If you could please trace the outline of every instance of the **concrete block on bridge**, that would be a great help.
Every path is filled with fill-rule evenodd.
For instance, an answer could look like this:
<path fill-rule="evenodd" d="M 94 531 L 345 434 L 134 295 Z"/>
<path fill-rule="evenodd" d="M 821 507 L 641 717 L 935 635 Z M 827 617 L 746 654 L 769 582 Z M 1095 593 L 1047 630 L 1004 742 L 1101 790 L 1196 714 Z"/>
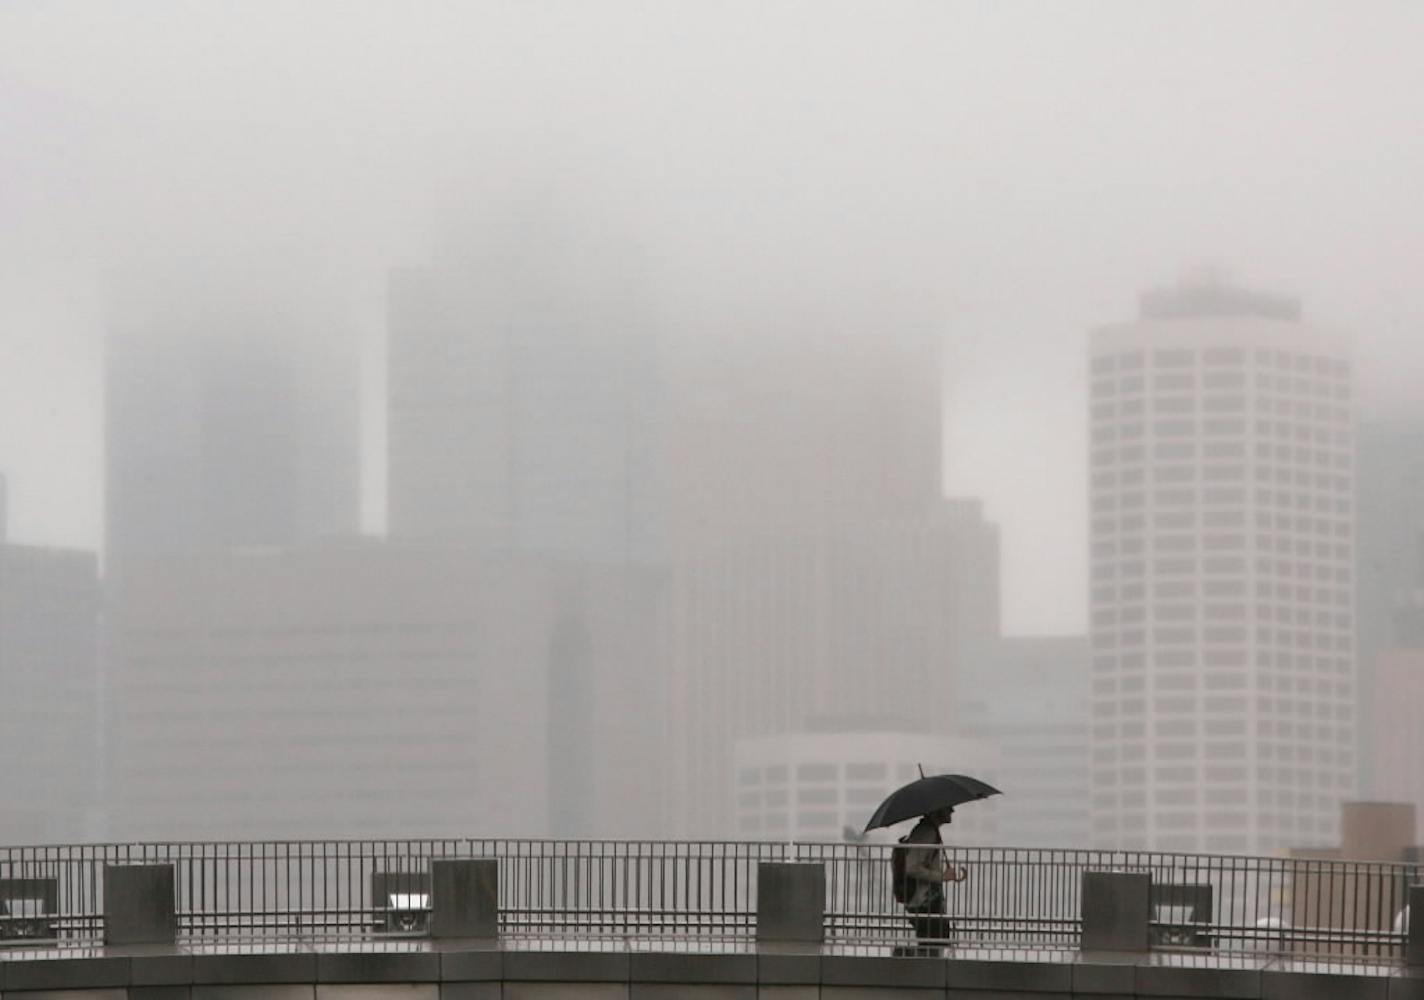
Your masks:
<path fill-rule="evenodd" d="M 826 894 L 825 865 L 819 862 L 759 862 L 757 878 L 757 917 L 756 936 L 759 941 L 823 943 Z"/>
<path fill-rule="evenodd" d="M 432 938 L 457 938 L 490 939 L 498 936 L 499 892 L 498 861 L 492 858 L 472 858 L 468 859 L 435 859 L 431 865 L 431 912 L 429 930 Z"/>
<path fill-rule="evenodd" d="M 1088 951 L 1146 952 L 1149 946 L 1151 879 L 1148 873 L 1110 872 L 1083 872 L 1081 897 L 1082 917 L 1081 950 Z"/>
<path fill-rule="evenodd" d="M 104 943 L 110 945 L 153 944 L 171 944 L 176 940 L 175 877 L 174 865 L 167 864 L 105 865 L 103 873 L 104 916 Z"/>

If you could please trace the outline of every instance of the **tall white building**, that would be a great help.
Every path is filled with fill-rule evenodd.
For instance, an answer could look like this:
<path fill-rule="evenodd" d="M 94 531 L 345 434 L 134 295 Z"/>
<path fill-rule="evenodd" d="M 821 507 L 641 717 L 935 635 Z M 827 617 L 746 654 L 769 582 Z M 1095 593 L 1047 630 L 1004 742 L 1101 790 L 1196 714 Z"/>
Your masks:
<path fill-rule="evenodd" d="M 1093 652 L 1093 836 L 1100 846 L 1244 852 L 1336 842 L 1340 801 L 1350 795 L 1354 778 L 1353 455 L 1351 361 L 1340 339 L 1300 322 L 1297 304 L 1209 282 L 1145 295 L 1138 321 L 1097 330 L 1091 338 L 1091 633 Z"/>

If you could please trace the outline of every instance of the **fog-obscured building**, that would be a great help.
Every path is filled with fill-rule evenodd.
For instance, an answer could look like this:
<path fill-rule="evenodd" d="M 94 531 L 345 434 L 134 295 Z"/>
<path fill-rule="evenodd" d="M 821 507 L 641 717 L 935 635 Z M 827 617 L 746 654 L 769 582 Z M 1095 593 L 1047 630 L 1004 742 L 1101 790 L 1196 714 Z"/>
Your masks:
<path fill-rule="evenodd" d="M 869 715 L 900 719 L 913 730 L 942 735 L 953 732 L 955 669 L 970 659 L 973 649 L 998 634 L 998 532 L 970 501 L 944 501 L 938 517 L 824 531 L 748 533 L 728 540 L 719 550 L 706 548 L 674 565 L 667 632 L 669 701 L 666 718 L 670 821 L 688 835 L 731 834 L 732 747 L 741 738 L 799 732 L 813 719 Z"/>
<path fill-rule="evenodd" d="M 455 540 L 478 547 L 546 553 L 574 559 L 646 561 L 659 554 L 660 372 L 645 298 L 604 243 L 577 226 L 572 218 L 549 216 L 547 205 L 526 219 L 511 205 L 502 230 L 464 234 L 430 266 L 399 268 L 390 277 L 388 317 L 388 420 L 389 530 L 393 537 Z"/>
<path fill-rule="evenodd" d="M 1102 846 L 1262 853 L 1285 846 L 1332 843 L 1337 835 L 1339 803 L 1351 794 L 1355 780 L 1354 469 L 1352 365 L 1341 339 L 1299 321 L 1299 305 L 1208 281 L 1145 295 L 1139 320 L 1095 331 L 1090 350 L 1091 633 L 1093 652 L 1094 841 Z"/>
<path fill-rule="evenodd" d="M 997 835 L 1002 845 L 1032 847 L 1088 847 L 1091 843 L 1092 792 L 1090 776 L 1090 653 L 1086 636 L 1025 636 L 1004 638 L 984 649 L 958 676 L 956 684 L 961 732 L 982 739 L 997 748 L 993 770 L 983 776 L 1006 794 L 997 803 Z"/>
<path fill-rule="evenodd" d="M 1420 814 L 1424 814 L 1424 724 L 1419 716 L 1424 706 L 1424 642 L 1412 647 L 1383 650 L 1378 653 L 1373 676 L 1371 730 L 1367 742 L 1371 758 L 1371 786 L 1376 797 L 1413 805 Z"/>
<path fill-rule="evenodd" d="M 107 570 L 121 573 L 128 554 L 215 551 L 234 546 L 286 545 L 353 532 L 359 521 L 359 391 L 357 346 L 342 317 L 297 275 L 268 268 L 178 268 L 169 271 L 121 272 L 111 276 L 106 295 L 105 392 L 105 485 Z"/>
<path fill-rule="evenodd" d="M 634 725 L 609 726 L 610 700 L 649 695 L 626 675 L 647 657 L 627 616 L 644 599 L 637 582 L 622 574 L 571 573 L 546 560 L 472 553 L 459 547 L 432 548 L 355 541 L 299 549 L 135 558 L 109 615 L 115 658 L 111 688 L 115 719 L 112 790 L 114 836 L 130 839 L 528 835 L 564 834 L 571 810 L 583 832 L 631 836 L 643 822 L 638 793 L 655 768 Z M 583 724 L 599 737 L 597 761 L 579 760 L 548 733 L 568 724 L 550 697 L 572 669 L 592 678 L 575 701 Z M 577 773 L 582 787 L 558 786 L 559 773 Z"/>
<path fill-rule="evenodd" d="M 736 835 L 742 839 L 809 842 L 869 840 L 886 843 L 909 831 L 910 823 L 861 835 L 877 806 L 892 792 L 923 774 L 962 773 L 978 777 L 996 770 L 997 748 L 983 740 L 904 730 L 884 722 L 847 722 L 821 722 L 808 730 L 738 740 L 734 750 Z M 942 832 L 948 844 L 992 845 L 997 839 L 997 817 L 1003 803 L 996 798 L 962 805 Z"/>
<path fill-rule="evenodd" d="M 1397 798 L 1398 774 L 1376 774 L 1375 763 L 1396 753 L 1398 737 L 1389 726 L 1397 717 L 1391 709 L 1401 682 L 1407 683 L 1407 674 L 1400 674 L 1400 662 L 1409 662 L 1407 650 L 1424 648 L 1424 420 L 1398 420 L 1363 423 L 1358 432 L 1357 485 L 1357 595 L 1361 773 L 1362 789 L 1375 796 Z M 1384 718 L 1376 715 L 1377 705 L 1385 712 Z"/>
<path fill-rule="evenodd" d="M 672 579 L 666 667 L 671 698 L 667 707 L 668 827 L 689 836 L 734 835 L 733 748 L 739 740 L 803 732 L 814 718 L 892 717 L 914 732 L 953 734 L 955 674 L 977 645 L 999 635 L 999 537 L 975 500 L 947 500 L 942 493 L 942 362 L 938 319 L 866 292 L 873 310 L 850 287 L 799 296 L 793 291 L 755 301 L 695 343 L 679 343 L 672 370 L 666 484 Z"/>
<path fill-rule="evenodd" d="M 851 288 L 782 289 L 750 304 L 750 315 L 732 309 L 725 328 L 705 330 L 701 338 L 685 337 L 668 351 L 670 375 L 667 486 L 668 521 L 677 548 L 720 547 L 729 539 L 784 530 L 799 533 L 914 523 L 935 516 L 943 500 L 943 325 L 941 317 L 890 301 L 876 291 Z"/>
<path fill-rule="evenodd" d="M 98 836 L 98 706 L 100 697 L 97 649 L 99 602 L 96 558 L 93 553 L 7 543 L 4 537 L 3 507 L 4 485 L 0 479 L 0 762 L 0 844 L 35 844 L 86 840 Z"/>

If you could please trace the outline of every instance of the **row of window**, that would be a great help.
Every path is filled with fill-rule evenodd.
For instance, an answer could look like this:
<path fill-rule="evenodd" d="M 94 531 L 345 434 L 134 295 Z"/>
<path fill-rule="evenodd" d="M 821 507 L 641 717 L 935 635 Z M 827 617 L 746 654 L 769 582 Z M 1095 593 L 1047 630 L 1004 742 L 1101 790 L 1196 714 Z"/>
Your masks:
<path fill-rule="evenodd" d="M 1278 506 L 1310 508 L 1299 500 L 1304 490 L 1347 495 L 1352 493 L 1350 476 L 1262 464 L 1255 467 L 1249 476 L 1247 466 L 1240 464 L 1186 464 L 1154 465 L 1149 469 L 1145 466 L 1132 466 L 1115 469 L 1100 469 L 1090 473 L 1089 484 L 1095 492 L 1124 487 L 1145 486 L 1149 479 L 1154 484 L 1185 484 L 1199 482 L 1206 484 L 1239 483 L 1252 479 L 1259 484 L 1274 483 L 1297 487 L 1293 492 L 1283 494 Z M 1269 495 L 1257 497 L 1267 503 L 1275 502 Z"/>
<path fill-rule="evenodd" d="M 1151 605 L 1136 604 L 1115 608 L 1100 608 L 1091 615 L 1092 627 L 1105 629 L 1120 624 L 1143 624 L 1150 618 L 1153 622 L 1194 623 L 1201 621 L 1244 621 L 1249 617 L 1258 623 L 1309 625 L 1321 629 L 1349 629 L 1353 622 L 1353 616 L 1347 612 L 1297 606 L 1258 604 L 1249 616 L 1246 606 L 1239 604 L 1156 603 Z M 1344 606 L 1349 607 L 1349 595 L 1345 594 Z"/>
<path fill-rule="evenodd" d="M 1194 734 L 1193 719 L 1222 714 L 1246 715 L 1254 701 L 1243 695 L 1209 695 L 1199 698 L 1192 695 L 1160 694 L 1153 698 L 1152 707 L 1155 715 L 1193 716 L 1187 719 L 1165 720 L 1166 728 L 1159 728 L 1158 736 Z M 1351 703 L 1330 697 L 1314 698 L 1276 698 L 1262 695 L 1254 698 L 1255 714 L 1261 717 L 1272 716 L 1276 713 L 1288 713 L 1294 718 L 1320 717 L 1348 721 L 1352 716 Z M 1124 688 L 1122 699 L 1098 698 L 1093 706 L 1097 715 L 1113 714 L 1141 716 L 1148 710 L 1145 697 L 1128 697 L 1129 692 Z M 1190 675 L 1168 675 L 1156 679 L 1157 692 L 1195 690 L 1194 684 L 1170 685 L 1161 682 L 1179 676 L 1190 679 Z"/>
<path fill-rule="evenodd" d="M 1153 481 L 1189 480 L 1195 478 L 1214 481 L 1255 479 L 1262 482 L 1273 480 L 1322 489 L 1333 489 L 1339 478 L 1323 470 L 1333 469 L 1350 470 L 1353 462 L 1347 453 L 1332 453 L 1282 446 L 1276 450 L 1285 454 L 1279 458 L 1262 457 L 1249 469 L 1241 463 L 1218 461 L 1244 458 L 1244 445 L 1228 442 L 1203 447 L 1200 457 L 1193 442 L 1159 443 L 1154 448 L 1150 470 Z M 1090 458 L 1094 473 L 1117 470 L 1120 474 L 1139 471 L 1136 467 L 1145 461 L 1143 445 L 1115 447 L 1109 446 L 1095 450 Z M 1182 470 L 1197 470 L 1196 475 L 1190 475 Z M 1304 457 L 1298 460 L 1293 456 L 1304 452 Z M 1257 452 L 1273 448 L 1267 445 Z"/>
<path fill-rule="evenodd" d="M 1269 442 L 1258 442 L 1253 451 L 1260 462 L 1324 468 L 1351 469 L 1352 459 L 1348 451 Z M 1206 459 L 1243 459 L 1248 455 L 1247 442 L 1239 440 L 1210 441 L 1199 444 L 1193 440 L 1159 440 L 1151 449 L 1150 457 L 1157 462 L 1193 460 L 1199 457 Z M 1127 464 L 1145 461 L 1149 456 L 1144 444 L 1125 444 L 1115 447 L 1113 442 L 1095 443 L 1091 455 L 1091 465 L 1100 468 L 1120 463 Z"/>
<path fill-rule="evenodd" d="M 1152 397 L 1149 407 L 1147 398 L 1139 397 L 1116 400 L 1096 400 L 1088 406 L 1091 422 L 1098 424 L 1127 419 L 1144 417 L 1149 411 L 1154 414 L 1193 414 L 1198 412 L 1209 415 L 1242 414 L 1250 412 L 1258 416 L 1292 417 L 1297 421 L 1306 421 L 1338 428 L 1350 426 L 1351 412 L 1348 406 L 1280 398 L 1257 399 L 1255 407 L 1248 407 L 1248 397 L 1240 394 L 1216 395 L 1164 395 Z"/>
<path fill-rule="evenodd" d="M 1256 781 L 1261 784 L 1287 785 L 1303 788 L 1333 788 L 1352 781 L 1352 759 L 1342 753 L 1333 768 L 1325 768 L 1319 760 L 1313 767 L 1278 766 L 1261 764 L 1254 769 Z M 1246 766 L 1176 764 L 1155 766 L 1150 770 L 1154 783 L 1184 784 L 1195 787 L 1201 784 L 1242 783 L 1247 782 L 1249 770 Z M 1135 762 L 1115 768 L 1105 767 L 1093 773 L 1093 785 L 1110 786 L 1115 773 L 1120 785 L 1147 785 L 1149 769 L 1139 763 L 1146 755 L 1142 746 L 1121 747 L 1121 760 Z M 1095 749 L 1094 758 L 1099 765 L 1112 765 L 1116 759 L 1110 756 L 1100 759 Z M 1119 748 L 1105 747 L 1098 749 L 1109 754 Z M 1242 749 L 1238 757 L 1244 756 L 1244 745 L 1235 744 Z M 1229 772 L 1235 777 L 1221 777 Z"/>
<path fill-rule="evenodd" d="M 1255 384 L 1259 396 L 1274 393 L 1304 397 L 1310 399 L 1349 399 L 1350 383 L 1258 371 L 1249 384 Z M 1241 371 L 1218 370 L 1203 372 L 1199 378 L 1194 372 L 1157 373 L 1150 380 L 1151 389 L 1156 392 L 1192 391 L 1200 387 L 1207 390 L 1245 390 L 1248 385 L 1247 374 Z M 1150 382 L 1144 374 L 1125 374 L 1119 377 L 1099 376 L 1091 381 L 1091 392 L 1094 398 L 1122 395 L 1139 395 L 1145 392 Z"/>
<path fill-rule="evenodd" d="M 789 800 L 788 790 L 784 788 L 763 791 L 744 791 L 737 794 L 738 805 L 744 808 L 785 807 Z M 801 787 L 796 790 L 795 802 L 799 805 L 838 805 L 841 801 L 841 790 L 835 787 Z M 885 796 L 886 789 L 883 785 L 849 787 L 844 790 L 844 800 L 847 804 L 876 806 Z"/>
<path fill-rule="evenodd" d="M 1341 626 L 1338 634 L 1330 635 L 1309 631 L 1279 629 L 1257 626 L 1254 630 L 1241 626 L 1162 626 L 1151 629 L 1150 640 L 1153 646 L 1243 645 L 1253 640 L 1259 644 L 1272 644 L 1287 648 L 1331 650 L 1344 652 L 1354 649 L 1353 634 L 1349 626 Z M 1107 630 L 1093 630 L 1090 643 L 1094 650 L 1143 647 L 1149 645 L 1149 633 L 1143 629 L 1124 629 L 1119 632 Z"/>
<path fill-rule="evenodd" d="M 1163 533 L 1150 536 L 1151 549 L 1157 552 L 1192 552 L 1199 548 L 1205 551 L 1236 551 L 1275 552 L 1322 559 L 1349 559 L 1350 549 L 1347 544 L 1326 542 L 1319 537 L 1292 537 L 1258 532 L 1250 538 L 1242 534 L 1204 534 L 1192 533 L 1170 534 Z M 1097 560 L 1118 554 L 1137 555 L 1148 549 L 1148 537 L 1137 535 L 1093 541 L 1090 554 Z M 1341 525 L 1347 533 L 1350 525 Z M 1108 532 L 1095 532 L 1100 536 Z"/>
<path fill-rule="evenodd" d="M 1350 673 L 1354 661 L 1349 657 L 1311 657 L 1267 650 L 1256 650 L 1256 687 L 1265 691 L 1332 692 L 1342 698 L 1350 696 L 1350 684 L 1328 677 L 1339 672 Z M 1160 691 L 1195 691 L 1200 676 L 1204 687 L 1217 690 L 1246 687 L 1244 675 L 1239 673 L 1197 672 L 1190 674 L 1172 674 L 1171 668 L 1196 667 L 1196 650 L 1156 650 L 1156 667 L 1152 680 Z M 1120 655 L 1095 655 L 1094 660 L 1094 691 L 1111 695 L 1113 684 L 1121 685 L 1122 691 L 1141 691 L 1145 686 L 1145 656 L 1140 652 L 1126 652 Z M 1212 668 L 1246 664 L 1245 650 L 1203 650 L 1201 659 Z M 1109 677 L 1102 677 L 1105 671 L 1113 671 Z M 1109 687 L 1096 688 L 1099 681 Z"/>
<path fill-rule="evenodd" d="M 1225 736 L 1246 735 L 1245 708 L 1212 710 L 1207 703 L 1213 700 L 1207 697 L 1200 706 L 1195 698 L 1159 697 L 1152 700 L 1152 717 L 1156 724 L 1155 733 L 1159 739 L 1175 736 Z M 1299 708 L 1272 708 L 1257 716 L 1257 722 L 1272 722 L 1273 729 L 1256 729 L 1263 736 L 1278 735 L 1294 739 L 1293 725 L 1311 725 L 1305 719 L 1316 718 L 1325 721 L 1348 722 L 1354 718 L 1354 709 L 1348 702 L 1302 702 Z M 1146 714 L 1146 699 L 1125 697 L 1120 699 L 1098 698 L 1094 703 L 1094 718 L 1105 720 L 1094 726 L 1094 735 L 1101 739 L 1111 739 L 1118 734 L 1111 726 L 1125 718 L 1140 719 Z"/>
<path fill-rule="evenodd" d="M 1181 348 L 1162 348 L 1151 351 L 1152 366 L 1158 368 L 1172 368 L 1192 366 L 1198 363 L 1206 367 L 1242 366 L 1251 358 L 1257 366 L 1339 379 L 1348 379 L 1352 369 L 1347 360 L 1269 348 L 1255 348 L 1249 354 L 1245 348 L 1214 347 L 1201 349 Z M 1097 355 L 1091 359 L 1090 368 L 1095 375 L 1119 371 L 1131 371 L 1144 368 L 1147 360 L 1145 351 L 1133 351 L 1123 353 Z"/>
<path fill-rule="evenodd" d="M 884 781 L 889 777 L 890 767 L 884 762 L 845 763 L 844 768 L 834 763 L 802 763 L 795 766 L 795 777 L 798 782 L 835 782 L 840 780 L 843 771 L 846 781 Z M 743 767 L 738 770 L 738 783 L 743 786 L 784 784 L 790 779 L 790 768 L 786 765 L 769 765 L 765 767 Z M 896 778 L 909 779 L 915 774 L 914 764 L 901 764 L 896 769 Z"/>
<path fill-rule="evenodd" d="M 1251 520 L 1258 532 L 1267 533 L 1316 536 L 1348 534 L 1353 522 L 1346 517 L 1316 517 L 1309 514 L 1278 514 L 1271 511 L 1256 511 L 1254 518 L 1248 518 L 1247 512 L 1238 508 L 1205 510 L 1157 510 L 1150 516 L 1150 530 L 1159 532 L 1181 530 L 1246 528 Z M 1101 498 L 1113 502 L 1100 504 L 1095 502 L 1090 527 L 1094 535 L 1120 533 L 1141 533 L 1149 530 L 1149 515 L 1141 512 L 1115 514 L 1116 498 Z"/>
<path fill-rule="evenodd" d="M 1286 602 L 1292 607 L 1312 606 L 1350 608 L 1353 596 L 1352 591 L 1344 587 L 1313 587 L 1307 584 L 1286 583 L 1269 580 L 1258 580 L 1254 588 L 1258 607 L 1272 607 L 1272 600 Z M 1178 579 L 1156 581 L 1152 588 L 1152 598 L 1157 601 L 1233 598 L 1245 599 L 1248 591 L 1247 580 L 1237 578 L 1208 580 Z M 1147 600 L 1147 587 L 1143 582 L 1117 586 L 1110 584 L 1095 585 L 1090 592 L 1094 606 L 1116 603 L 1129 606 Z M 1223 610 L 1219 615 L 1208 611 L 1207 617 L 1242 617 Z M 1209 605 L 1214 608 L 1225 607 L 1242 608 L 1240 604 L 1224 606 Z"/>
<path fill-rule="evenodd" d="M 1348 452 L 1353 445 L 1353 436 L 1349 427 L 1333 427 L 1289 421 L 1276 421 L 1259 417 L 1252 422 L 1240 417 L 1202 417 L 1189 416 L 1157 419 L 1150 424 L 1154 437 L 1165 439 L 1188 437 L 1214 439 L 1244 438 L 1250 428 L 1254 428 L 1256 440 L 1282 439 L 1279 443 L 1292 442 Z M 1142 440 L 1148 425 L 1140 420 L 1124 423 L 1097 423 L 1090 427 L 1091 441 L 1093 446 Z"/>
<path fill-rule="evenodd" d="M 1283 683 L 1277 684 L 1275 675 L 1264 671 L 1258 678 L 1258 688 L 1263 691 L 1276 690 L 1306 694 L 1318 691 L 1321 699 L 1348 698 L 1352 692 L 1349 682 L 1320 678 L 1317 686 L 1315 677 L 1294 675 L 1279 678 Z M 1124 695 L 1145 691 L 1145 675 L 1133 674 L 1116 677 L 1100 677 L 1093 680 L 1093 693 L 1097 696 L 1109 696 L 1120 690 Z M 1177 674 L 1159 673 L 1153 679 L 1156 691 L 1197 691 L 1199 675 L 1188 673 Z M 1317 703 L 1305 699 L 1295 700 L 1287 698 L 1275 699 L 1263 694 L 1256 697 L 1257 710 L 1268 711 L 1279 705 L 1282 712 L 1290 708 L 1303 710 L 1307 704 Z M 1204 701 L 1204 708 L 1209 711 L 1244 710 L 1244 698 L 1207 696 Z"/>
<path fill-rule="evenodd" d="M 1238 508 L 1250 503 L 1258 508 L 1273 507 L 1349 515 L 1352 500 L 1348 494 L 1334 497 L 1315 496 L 1303 491 L 1278 491 L 1258 486 L 1250 491 L 1240 486 L 1214 486 L 1157 489 L 1150 495 L 1154 506 L 1164 508 L 1179 507 Z M 1124 509 L 1141 509 L 1147 506 L 1148 494 L 1140 487 L 1116 493 L 1106 492 L 1114 486 L 1118 477 L 1113 473 L 1098 473 L 1091 478 L 1096 490 L 1091 500 L 1095 511 L 1108 504 L 1115 504 Z M 1275 516 L 1288 516 L 1282 511 L 1277 511 Z"/>
<path fill-rule="evenodd" d="M 1273 559 L 1262 556 L 1254 559 L 1254 571 L 1259 576 L 1274 576 L 1287 579 L 1329 581 L 1343 586 L 1349 585 L 1353 577 L 1349 562 L 1342 555 L 1340 564 L 1335 566 Z M 1247 571 L 1247 559 L 1242 556 L 1207 556 L 1200 559 L 1174 556 L 1153 558 L 1151 575 L 1157 576 L 1242 575 Z M 1122 577 L 1142 577 L 1148 575 L 1146 562 L 1141 559 L 1099 557 L 1095 554 L 1091 575 L 1094 582 L 1107 581 Z"/>

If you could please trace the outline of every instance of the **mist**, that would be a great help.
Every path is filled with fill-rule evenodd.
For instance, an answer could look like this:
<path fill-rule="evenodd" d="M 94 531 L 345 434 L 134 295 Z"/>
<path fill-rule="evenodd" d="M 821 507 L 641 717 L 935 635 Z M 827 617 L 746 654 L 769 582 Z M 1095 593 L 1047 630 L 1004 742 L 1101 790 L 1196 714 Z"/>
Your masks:
<path fill-rule="evenodd" d="M 1424 236 L 1424 72 L 1415 53 L 1424 11 L 1408 3 L 787 3 L 151 4 L 8 3 L 0 13 L 0 442 L 9 547 L 66 556 L 26 621 L 64 633 L 65 698 L 42 700 L 65 733 L 54 753 L 86 778 L 16 827 L 22 836 L 318 836 L 333 815 L 352 825 L 327 834 L 797 835 L 762 823 L 741 777 L 823 754 L 940 755 L 924 764 L 1021 781 L 1029 806 L 986 808 L 961 836 L 1025 844 L 1043 835 L 1028 814 L 1053 782 L 1033 748 L 1077 761 L 1070 835 L 1091 840 L 1092 648 L 1089 330 L 1136 321 L 1140 293 L 1199 276 L 1300 298 L 1303 322 L 1338 339 L 1351 361 L 1351 429 L 1420 427 Z M 1368 719 L 1380 651 L 1415 648 L 1392 606 L 1423 583 L 1420 518 L 1410 513 L 1409 443 L 1374 465 L 1392 500 L 1358 527 L 1358 553 L 1385 552 L 1356 579 L 1349 711 Z M 1330 799 L 1424 795 L 1376 774 L 1376 753 L 1352 722 L 1352 781 Z M 15 712 L 47 690 L 45 653 L 31 652 L 1 689 Z M 158 788 L 212 785 L 202 817 Z"/>

